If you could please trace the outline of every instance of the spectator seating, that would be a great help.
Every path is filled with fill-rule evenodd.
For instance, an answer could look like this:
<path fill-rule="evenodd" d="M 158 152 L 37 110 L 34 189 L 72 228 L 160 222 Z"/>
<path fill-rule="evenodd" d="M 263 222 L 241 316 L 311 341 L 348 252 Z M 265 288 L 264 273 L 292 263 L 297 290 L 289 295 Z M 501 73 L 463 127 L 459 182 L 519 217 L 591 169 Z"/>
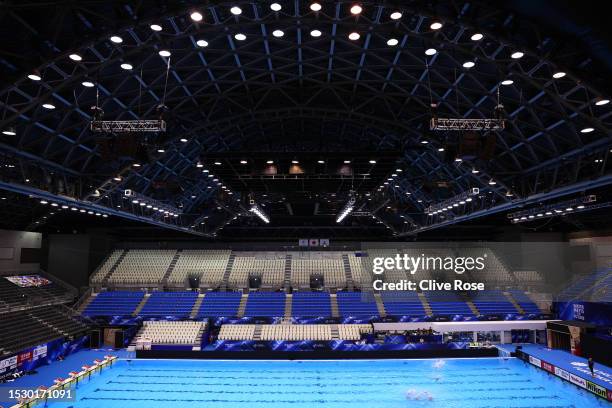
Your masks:
<path fill-rule="evenodd" d="M 519 312 L 515 307 L 508 299 L 502 291 L 498 290 L 489 290 L 487 291 L 482 291 L 472 292 L 470 297 L 471 297 L 473 303 L 481 314 L 486 315 L 495 315 L 518 314 Z"/>
<path fill-rule="evenodd" d="M 123 252 L 123 250 L 116 249 L 112 252 L 98 268 L 94 273 L 90 279 L 92 284 L 100 284 L 111 269 L 117 261 Z"/>
<path fill-rule="evenodd" d="M 241 292 L 207 292 L 203 299 L 198 312 L 198 317 L 235 317 L 237 314 L 242 295 Z"/>
<path fill-rule="evenodd" d="M 70 316 L 56 306 L 46 306 L 15 312 L 5 313 L 0 315 L 0 355 L 13 353 L 36 345 L 42 344 L 57 338 L 61 338 L 87 332 L 89 327 Z"/>
<path fill-rule="evenodd" d="M 321 274 L 324 278 L 324 284 L 326 288 L 344 288 L 346 285 L 346 276 L 342 257 L 342 253 L 336 252 L 292 252 L 291 279 L 292 285 L 296 288 L 310 288 L 310 275 L 317 274 Z"/>
<path fill-rule="evenodd" d="M 156 316 L 165 316 L 188 317 L 190 315 L 198 296 L 198 292 L 190 291 L 182 291 L 180 292 L 155 292 L 149 297 L 141 311 L 137 314 L 140 316 L 147 316 L 151 317 Z"/>
<path fill-rule="evenodd" d="M 244 315 L 246 317 L 266 316 L 275 317 L 282 317 L 285 313 L 285 305 L 286 295 L 282 292 L 253 292 L 249 294 Z"/>
<path fill-rule="evenodd" d="M 294 292 L 292 296 L 292 311 L 291 315 L 295 317 L 327 317 L 332 316 L 330 295 L 326 292 Z"/>
<path fill-rule="evenodd" d="M 397 292 L 392 292 L 386 291 L 381 293 L 381 296 L 387 315 L 400 316 L 422 317 L 426 315 L 423 305 L 416 292 L 411 291 Z"/>
<path fill-rule="evenodd" d="M 47 285 L 34 287 L 21 287 L 4 278 L 6 276 L 0 276 L 0 310 L 7 308 L 13 308 L 17 307 L 22 308 L 45 304 L 64 303 L 73 300 L 73 295 L 64 287 L 56 283 L 50 277 L 51 283 Z"/>
<path fill-rule="evenodd" d="M 598 288 L 595 284 L 603 279 L 608 280 L 608 278 L 611 274 L 612 269 L 606 268 L 608 269 L 602 269 L 590 274 L 582 276 L 575 280 L 558 295 L 558 300 L 562 301 L 577 300 L 590 300 L 592 295 L 598 292 Z"/>
<path fill-rule="evenodd" d="M 221 283 L 231 252 L 230 250 L 182 250 L 173 269 L 168 278 L 168 283 L 176 285 L 186 285 L 188 277 L 193 274 L 200 276 L 200 287 L 216 287 Z"/>
<path fill-rule="evenodd" d="M 544 281 L 542 277 L 537 271 L 531 270 L 521 270 L 515 271 L 513 273 L 518 282 L 523 283 L 527 282 L 528 283 L 540 283 Z"/>
<path fill-rule="evenodd" d="M 282 286 L 284 282 L 285 264 L 285 254 L 281 252 L 237 252 L 228 281 L 230 286 L 241 288 L 248 287 L 248 279 L 251 274 L 262 276 L 262 286 L 269 288 L 278 288 Z"/>
<path fill-rule="evenodd" d="M 177 250 L 149 250 L 133 249 L 128 251 L 124 257 L 108 279 L 109 284 L 159 284 L 167 271 L 173 258 Z"/>
<path fill-rule="evenodd" d="M 150 339 L 153 344 L 200 344 L 201 333 L 206 329 L 206 322 L 192 321 L 145 321 L 139 336 L 142 339 Z"/>
<path fill-rule="evenodd" d="M 371 295 L 358 292 L 337 292 L 337 298 L 339 313 L 341 317 L 365 317 L 376 316 L 379 314 L 377 306 L 374 298 L 368 299 L 363 298 Z"/>
<path fill-rule="evenodd" d="M 131 291 L 117 291 L 115 292 L 102 292 L 96 295 L 87 306 L 83 313 L 86 316 L 128 316 L 132 314 L 144 297 L 144 292 L 140 291 L 133 292 Z"/>
<path fill-rule="evenodd" d="M 260 340 L 267 341 L 301 341 L 305 340 L 324 341 L 329 341 L 333 339 L 332 330 L 332 325 L 320 324 L 322 325 L 290 325 L 281 324 L 277 325 L 260 325 Z M 221 326 L 218 338 L 220 340 L 253 340 L 256 332 L 256 325 L 252 324 L 225 324 Z M 363 334 L 372 333 L 373 327 L 367 324 L 341 324 L 336 326 L 338 327 L 338 340 L 360 340 Z"/>
<path fill-rule="evenodd" d="M 365 324 L 339 324 L 338 327 L 339 339 L 344 340 L 352 340 L 356 341 L 361 340 L 362 334 L 368 334 L 372 333 L 373 329 L 371 325 Z"/>
<path fill-rule="evenodd" d="M 218 337 L 219 340 L 252 340 L 255 332 L 255 325 L 231 325 L 225 324 L 227 325 L 222 325 Z"/>
<path fill-rule="evenodd" d="M 487 247 L 477 247 L 473 248 L 465 248 L 461 250 L 461 256 L 472 257 L 483 257 L 485 253 L 487 256 L 484 269 L 480 271 L 475 271 L 471 272 L 472 276 L 479 279 L 479 281 L 504 283 L 508 284 L 514 281 L 514 278 L 508 269 L 494 251 Z"/>
<path fill-rule="evenodd" d="M 510 290 L 509 292 L 516 302 L 526 314 L 539 314 L 543 312 L 540 309 L 527 294 L 522 291 L 518 290 Z"/>
<path fill-rule="evenodd" d="M 424 292 L 427 300 L 431 308 L 434 315 L 448 316 L 452 315 L 473 316 L 473 312 L 464 300 L 461 299 L 455 292 L 449 291 L 430 291 Z"/>

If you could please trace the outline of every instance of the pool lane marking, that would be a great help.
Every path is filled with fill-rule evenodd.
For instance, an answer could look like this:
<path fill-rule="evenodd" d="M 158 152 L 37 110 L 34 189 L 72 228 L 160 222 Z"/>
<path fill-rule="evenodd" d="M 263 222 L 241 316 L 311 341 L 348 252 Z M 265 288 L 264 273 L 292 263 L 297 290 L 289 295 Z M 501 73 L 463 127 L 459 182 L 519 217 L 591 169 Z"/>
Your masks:
<path fill-rule="evenodd" d="M 125 361 L 179 361 L 217 362 L 232 362 L 236 363 L 253 362 L 277 362 L 281 363 L 292 362 L 361 362 L 381 362 L 385 361 L 389 362 L 398 361 L 417 361 L 460 360 L 489 360 L 493 359 L 498 360 L 503 360 L 516 359 L 516 357 L 503 357 L 470 357 L 440 358 L 414 358 L 378 359 L 307 359 L 303 360 L 299 359 L 285 359 L 281 360 L 259 359 L 190 359 L 170 358 L 166 359 L 144 358 L 119 358 L 116 360 Z"/>

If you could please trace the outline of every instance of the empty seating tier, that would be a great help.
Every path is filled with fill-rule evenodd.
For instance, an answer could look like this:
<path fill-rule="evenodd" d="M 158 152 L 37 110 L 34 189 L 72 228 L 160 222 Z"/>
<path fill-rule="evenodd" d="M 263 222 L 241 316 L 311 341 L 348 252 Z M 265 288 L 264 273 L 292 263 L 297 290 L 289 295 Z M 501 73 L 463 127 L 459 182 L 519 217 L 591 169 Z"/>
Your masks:
<path fill-rule="evenodd" d="M 365 317 L 378 316 L 379 312 L 374 297 L 370 294 L 354 292 L 338 292 L 337 297 L 339 312 L 342 317 Z"/>
<path fill-rule="evenodd" d="M 17 307 L 21 308 L 54 303 L 66 303 L 74 299 L 72 294 L 64 287 L 52 281 L 51 283 L 43 286 L 27 287 L 22 287 L 15 284 L 8 280 L 4 276 L 0 276 L 0 310 L 7 308 L 12 308 Z"/>
<path fill-rule="evenodd" d="M 328 317 L 332 315 L 331 306 L 331 302 L 329 293 L 321 292 L 294 292 L 292 296 L 292 310 L 291 315 L 294 317 Z"/>
<path fill-rule="evenodd" d="M 509 292 L 516 302 L 526 314 L 539 314 L 543 312 L 540 309 L 530 297 L 525 293 L 521 291 L 517 290 L 510 290 Z"/>
<path fill-rule="evenodd" d="M 422 317 L 426 315 L 423 305 L 419 298 L 417 293 L 412 291 L 407 291 L 399 293 L 397 292 L 390 292 L 386 291 L 381 293 L 381 295 L 387 315 L 401 316 Z"/>
<path fill-rule="evenodd" d="M 84 311 L 82 315 L 91 316 L 128 316 L 132 314 L 144 297 L 144 292 L 139 291 L 135 292 L 125 291 L 119 291 L 115 292 L 102 292 L 95 296 L 93 298 Z"/>
<path fill-rule="evenodd" d="M 108 280 L 109 284 L 123 284 L 127 285 L 142 284 L 159 284 L 167 271 L 177 250 L 149 250 L 133 249 L 128 251 L 111 275 Z"/>
<path fill-rule="evenodd" d="M 247 317 L 266 316 L 273 317 L 282 317 L 285 313 L 285 301 L 286 297 L 285 293 L 277 292 L 254 292 L 249 294 L 244 315 Z"/>
<path fill-rule="evenodd" d="M 231 252 L 230 250 L 184 250 L 180 252 L 177 262 L 168 278 L 168 283 L 175 285 L 187 285 L 188 278 L 193 275 L 199 277 L 201 287 L 216 287 L 221 283 Z"/>
<path fill-rule="evenodd" d="M 187 317 L 189 316 L 198 297 L 198 293 L 190 291 L 188 292 L 155 292 L 149 297 L 141 311 L 137 314 L 140 316 L 166 316 Z"/>
<path fill-rule="evenodd" d="M 151 340 L 151 344 L 200 344 L 201 333 L 206 329 L 206 322 L 188 321 L 145 321 L 139 335 L 140 339 L 147 340 Z"/>
<path fill-rule="evenodd" d="M 434 315 L 438 315 L 447 316 L 452 315 L 473 316 L 474 314 L 466 302 L 459 297 L 456 293 L 447 291 L 434 291 L 429 292 L 425 292 L 425 296 L 431 308 Z"/>
<path fill-rule="evenodd" d="M 203 299 L 198 313 L 198 317 L 235 317 L 237 314 L 242 295 L 241 292 L 207 292 Z"/>
<path fill-rule="evenodd" d="M 490 290 L 488 291 L 484 291 L 472 292 L 470 297 L 471 297 L 473 303 L 481 314 L 486 315 L 495 315 L 516 314 L 520 313 L 501 290 Z"/>
<path fill-rule="evenodd" d="M 232 340 L 236 341 L 245 340 L 254 340 L 257 326 L 261 329 L 259 340 L 266 341 L 301 341 L 305 340 L 322 341 L 327 341 L 334 340 L 332 333 L 332 326 L 324 324 L 320 325 L 287 325 L 283 324 L 275 325 L 263 325 L 259 326 L 252 324 L 241 325 L 243 324 L 233 325 L 227 324 L 221 326 L 218 338 L 220 340 Z M 365 324 L 341 324 L 336 326 L 338 327 L 338 340 L 361 340 L 363 334 L 372 333 L 372 326 Z"/>

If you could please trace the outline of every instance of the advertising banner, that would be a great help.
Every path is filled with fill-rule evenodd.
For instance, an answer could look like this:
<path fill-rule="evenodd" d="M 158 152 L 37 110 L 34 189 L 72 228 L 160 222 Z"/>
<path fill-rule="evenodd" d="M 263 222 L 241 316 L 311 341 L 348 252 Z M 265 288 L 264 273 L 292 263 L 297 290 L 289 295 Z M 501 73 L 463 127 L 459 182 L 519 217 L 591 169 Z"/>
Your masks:
<path fill-rule="evenodd" d="M 587 388 L 586 384 L 586 380 L 580 377 L 570 373 L 570 382 L 583 388 Z"/>
<path fill-rule="evenodd" d="M 547 362 L 543 361 L 541 363 L 541 368 L 549 372 L 554 374 L 555 372 L 555 367 L 551 364 Z"/>
<path fill-rule="evenodd" d="M 532 356 L 529 356 L 529 362 L 533 365 L 538 366 L 536 367 L 541 367 L 541 360 Z"/>
<path fill-rule="evenodd" d="M 556 375 L 563 379 L 567 381 L 570 381 L 570 376 L 568 372 L 558 367 L 554 367 L 554 369 L 555 375 Z"/>

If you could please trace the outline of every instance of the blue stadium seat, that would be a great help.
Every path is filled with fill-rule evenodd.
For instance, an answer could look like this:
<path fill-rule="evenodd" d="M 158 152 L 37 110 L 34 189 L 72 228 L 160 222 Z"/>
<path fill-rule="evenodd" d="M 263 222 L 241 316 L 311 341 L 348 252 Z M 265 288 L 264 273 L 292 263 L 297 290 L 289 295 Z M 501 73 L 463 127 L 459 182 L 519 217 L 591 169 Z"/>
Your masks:
<path fill-rule="evenodd" d="M 273 317 L 283 317 L 285 313 L 285 301 L 286 297 L 285 293 L 279 292 L 254 292 L 249 294 L 247 301 L 244 317 L 251 317 L 262 316 Z"/>
<path fill-rule="evenodd" d="M 323 292 L 294 292 L 292 296 L 292 317 L 329 317 L 332 315 L 330 297 L 329 293 Z"/>
<path fill-rule="evenodd" d="M 424 292 L 427 300 L 431 308 L 434 315 L 443 316 L 461 315 L 462 316 L 474 316 L 472 311 L 465 301 L 460 298 L 456 293 L 448 291 L 437 291 L 433 292 Z"/>
<path fill-rule="evenodd" d="M 189 317 L 198 296 L 198 292 L 188 291 L 183 291 L 179 292 L 155 292 L 151 295 L 138 315 L 145 317 L 166 316 Z"/>
<path fill-rule="evenodd" d="M 118 291 L 114 292 L 102 292 L 95 296 L 91 302 L 84 311 L 82 315 L 91 316 L 127 316 L 132 314 L 144 297 L 144 292 L 140 291 Z"/>
<path fill-rule="evenodd" d="M 241 292 L 208 292 L 204 297 L 198 313 L 198 317 L 233 317 L 237 315 L 238 309 L 242 294 Z"/>
<path fill-rule="evenodd" d="M 376 303 L 373 297 L 369 300 L 370 295 L 364 295 L 358 292 L 337 292 L 338 309 L 341 317 L 365 317 L 378 316 L 379 314 Z"/>
<path fill-rule="evenodd" d="M 383 291 L 381 295 L 387 315 L 398 316 L 422 317 L 426 315 L 423 305 L 416 292 L 411 291 L 399 292 L 395 292 Z"/>

